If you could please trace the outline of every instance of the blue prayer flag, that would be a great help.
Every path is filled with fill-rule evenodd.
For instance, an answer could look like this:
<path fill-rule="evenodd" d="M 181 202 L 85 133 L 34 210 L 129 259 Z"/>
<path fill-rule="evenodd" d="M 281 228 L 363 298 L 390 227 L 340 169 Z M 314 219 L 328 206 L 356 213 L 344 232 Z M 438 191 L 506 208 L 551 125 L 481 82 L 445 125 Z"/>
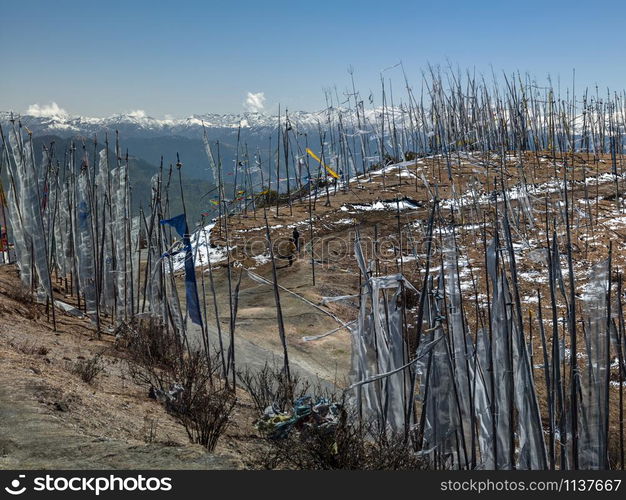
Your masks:
<path fill-rule="evenodd" d="M 185 251 L 185 277 L 186 299 L 188 314 L 194 324 L 202 325 L 202 321 L 199 304 L 199 299 L 197 289 L 197 283 L 195 273 L 195 269 L 189 233 L 185 214 L 184 213 L 170 219 L 160 220 L 160 224 L 167 224 L 175 228 L 178 233 L 182 238 Z"/>

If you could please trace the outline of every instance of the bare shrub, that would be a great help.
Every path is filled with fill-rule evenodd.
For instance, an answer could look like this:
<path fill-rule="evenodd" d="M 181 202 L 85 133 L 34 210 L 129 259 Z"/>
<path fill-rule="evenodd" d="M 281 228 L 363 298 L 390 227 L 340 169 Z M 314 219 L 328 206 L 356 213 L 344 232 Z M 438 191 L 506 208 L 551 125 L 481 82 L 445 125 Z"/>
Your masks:
<path fill-rule="evenodd" d="M 116 342 L 118 347 L 123 348 L 126 355 L 130 374 L 134 381 L 143 385 L 156 388 L 163 392 L 167 391 L 174 382 L 176 373 L 179 367 L 182 356 L 182 346 L 176 334 L 164 326 L 160 321 L 150 317 L 150 319 L 134 319 L 128 323 L 121 323 L 116 332 Z"/>
<path fill-rule="evenodd" d="M 134 381 L 148 387 L 150 396 L 164 403 L 166 410 L 183 425 L 191 441 L 202 445 L 212 452 L 219 439 L 231 423 L 231 416 L 235 403 L 235 397 L 224 381 L 215 376 L 215 367 L 220 366 L 216 355 L 214 362 L 210 362 L 205 353 L 200 351 L 189 352 L 182 344 L 177 336 L 155 319 L 136 319 L 120 326 L 116 334 L 118 347 L 123 348 L 126 355 L 130 374 Z"/>
<path fill-rule="evenodd" d="M 403 436 L 380 431 L 376 425 L 367 425 L 349 417 L 349 413 L 342 408 L 338 424 L 331 426 L 305 426 L 299 429 L 294 429 L 283 439 L 267 439 L 262 447 L 253 457 L 255 467 L 263 469 L 327 470 L 421 470 L 427 468 L 426 463 L 415 454 L 410 443 L 405 440 Z"/>
<path fill-rule="evenodd" d="M 191 441 L 202 445 L 209 451 L 214 451 L 219 438 L 231 424 L 231 417 L 235 404 L 235 399 L 231 390 L 226 387 L 203 388 L 190 397 L 183 397 L 180 410 L 171 411 L 184 426 Z M 176 404 L 173 409 L 180 408 Z"/>
<path fill-rule="evenodd" d="M 144 422 L 142 432 L 144 442 L 148 443 L 152 443 L 156 441 L 157 432 L 158 424 L 158 419 L 153 417 L 149 412 L 144 415 Z"/>
<path fill-rule="evenodd" d="M 99 353 L 89 359 L 79 360 L 72 364 L 70 368 L 71 373 L 79 376 L 86 383 L 91 384 L 97 375 L 104 371 L 104 366 L 101 359 L 102 355 L 103 354 Z"/>
<path fill-rule="evenodd" d="M 284 371 L 276 366 L 272 367 L 266 363 L 262 369 L 254 372 L 247 368 L 237 374 L 240 381 L 245 389 L 251 396 L 258 412 L 262 413 L 267 407 L 272 406 L 278 411 L 284 411 L 291 405 L 294 400 L 305 395 L 311 388 L 310 384 L 307 380 L 303 379 L 296 373 L 292 373 L 289 381 Z"/>
<path fill-rule="evenodd" d="M 211 369 L 204 354 L 198 351 L 187 356 L 183 359 L 176 376 L 181 389 L 175 397 L 166 404 L 168 411 L 182 423 L 191 441 L 203 445 L 209 452 L 214 450 L 220 436 L 224 433 L 231 423 L 231 416 L 236 400 L 233 393 L 222 380 L 216 377 Z M 216 366 L 217 362 L 211 365 Z"/>

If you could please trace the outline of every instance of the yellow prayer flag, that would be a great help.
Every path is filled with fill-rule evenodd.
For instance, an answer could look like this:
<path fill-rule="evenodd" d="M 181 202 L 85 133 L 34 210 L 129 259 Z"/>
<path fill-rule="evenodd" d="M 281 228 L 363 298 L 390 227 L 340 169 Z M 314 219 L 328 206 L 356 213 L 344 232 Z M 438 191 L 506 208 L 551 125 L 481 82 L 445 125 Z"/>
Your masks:
<path fill-rule="evenodd" d="M 339 175 L 329 167 L 323 164 L 321 160 L 311 149 L 307 148 L 306 147 L 306 152 L 323 166 L 328 172 L 331 176 L 337 179 L 339 179 Z"/>

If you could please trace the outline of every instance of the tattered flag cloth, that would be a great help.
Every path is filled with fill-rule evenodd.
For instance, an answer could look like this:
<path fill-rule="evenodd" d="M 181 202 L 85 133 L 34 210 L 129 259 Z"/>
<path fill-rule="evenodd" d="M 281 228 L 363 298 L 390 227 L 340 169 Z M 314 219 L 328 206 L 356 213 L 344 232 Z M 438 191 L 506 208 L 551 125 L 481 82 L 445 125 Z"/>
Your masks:
<path fill-rule="evenodd" d="M 306 148 L 306 152 L 325 168 L 330 175 L 336 179 L 339 179 L 339 175 L 333 170 L 322 162 L 322 161 L 310 148 Z"/>
<path fill-rule="evenodd" d="M 182 238 L 183 244 L 185 251 L 185 278 L 186 298 L 188 313 L 192 321 L 198 325 L 202 325 L 202 321 L 200 312 L 199 301 L 191 243 L 185 214 L 184 213 L 170 219 L 160 220 L 160 224 L 167 224 L 175 228 L 178 233 Z"/>
<path fill-rule="evenodd" d="M 188 232 L 187 224 L 185 214 L 181 214 L 177 216 L 170 219 L 160 220 L 160 223 L 169 225 L 175 228 L 178 233 L 184 240 L 185 236 Z"/>

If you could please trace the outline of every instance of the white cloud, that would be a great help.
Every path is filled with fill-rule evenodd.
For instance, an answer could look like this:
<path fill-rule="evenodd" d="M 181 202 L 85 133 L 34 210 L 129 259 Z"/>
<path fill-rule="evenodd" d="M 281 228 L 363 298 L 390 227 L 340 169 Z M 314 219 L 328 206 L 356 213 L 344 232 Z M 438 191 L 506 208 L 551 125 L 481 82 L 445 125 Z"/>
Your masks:
<path fill-rule="evenodd" d="M 64 117 L 68 116 L 67 111 L 57 105 L 56 101 L 49 104 L 40 105 L 37 103 L 29 106 L 26 112 L 27 115 L 38 117 Z"/>
<path fill-rule="evenodd" d="M 264 103 L 266 99 L 263 92 L 254 93 L 248 92 L 246 99 L 244 103 L 244 107 L 247 111 L 254 112 L 261 112 L 264 108 Z"/>
<path fill-rule="evenodd" d="M 133 110 L 130 112 L 128 114 L 129 117 L 139 119 L 145 118 L 147 116 L 145 111 L 143 110 L 137 109 L 139 110 Z"/>

